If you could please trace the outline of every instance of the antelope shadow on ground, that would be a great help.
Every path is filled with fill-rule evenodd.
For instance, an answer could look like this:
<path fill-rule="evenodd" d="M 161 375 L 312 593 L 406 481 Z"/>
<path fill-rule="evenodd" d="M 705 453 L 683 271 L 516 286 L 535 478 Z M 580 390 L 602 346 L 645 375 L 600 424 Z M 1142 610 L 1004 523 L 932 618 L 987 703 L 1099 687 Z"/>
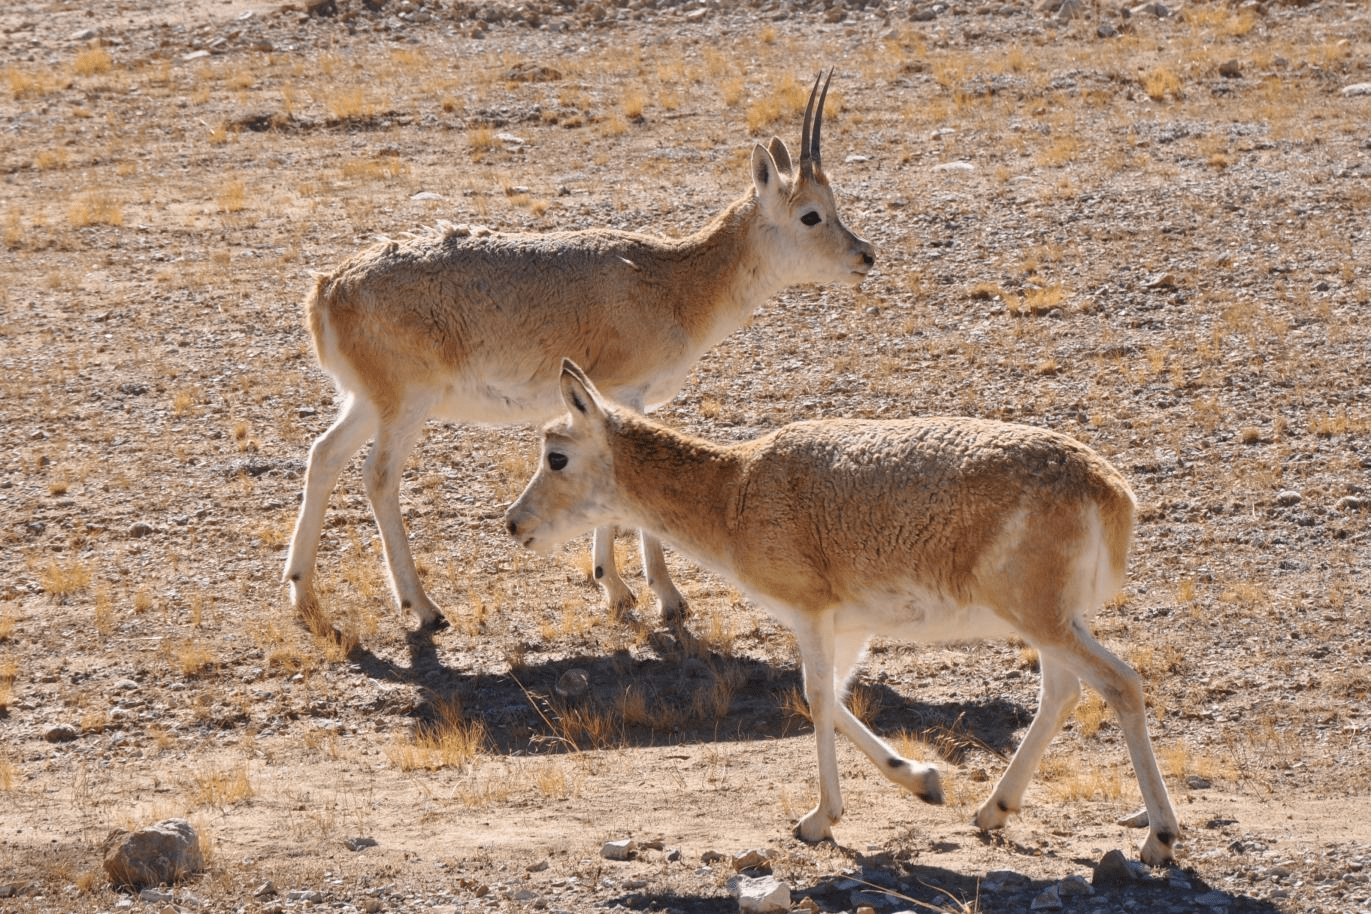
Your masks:
<path fill-rule="evenodd" d="M 429 632 L 412 632 L 408 639 L 409 665 L 402 665 L 359 644 L 348 657 L 356 671 L 375 680 L 411 684 L 417 692 L 409 714 L 418 726 L 434 726 L 458 707 L 464 719 L 482 723 L 490 751 L 501 753 L 553 752 L 606 747 L 630 747 L 773 739 L 811 732 L 803 711 L 802 678 L 797 664 L 776 665 L 753 657 L 722 654 L 705 646 L 681 627 L 651 634 L 646 648 L 597 656 L 571 656 L 519 664 L 502 673 L 464 670 L 443 663 Z M 944 760 L 956 760 L 969 749 L 1007 758 L 1016 746 L 1015 733 L 1030 722 L 1035 707 L 1001 696 L 949 702 L 925 702 L 880 682 L 858 681 L 871 724 L 888 735 L 906 731 L 933 745 Z M 578 679 L 577 670 L 584 674 L 584 690 L 566 690 L 567 678 Z"/>

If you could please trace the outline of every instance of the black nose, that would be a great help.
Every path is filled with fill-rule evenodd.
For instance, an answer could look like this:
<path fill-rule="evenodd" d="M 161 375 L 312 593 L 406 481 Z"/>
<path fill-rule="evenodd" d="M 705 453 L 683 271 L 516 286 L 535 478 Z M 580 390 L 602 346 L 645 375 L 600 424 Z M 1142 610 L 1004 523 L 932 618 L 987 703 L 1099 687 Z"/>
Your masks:
<path fill-rule="evenodd" d="M 863 253 L 862 258 L 865 265 L 870 266 L 874 265 L 874 255 L 867 253 Z"/>
<path fill-rule="evenodd" d="M 508 531 L 511 536 L 517 535 L 517 523 L 514 520 L 508 521 L 506 526 Z"/>

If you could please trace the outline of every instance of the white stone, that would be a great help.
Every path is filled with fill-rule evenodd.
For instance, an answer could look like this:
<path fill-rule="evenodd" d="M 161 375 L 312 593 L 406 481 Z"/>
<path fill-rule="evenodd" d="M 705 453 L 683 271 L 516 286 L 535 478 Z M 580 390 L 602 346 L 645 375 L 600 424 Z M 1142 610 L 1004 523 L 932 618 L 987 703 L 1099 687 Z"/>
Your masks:
<path fill-rule="evenodd" d="M 788 885 L 772 876 L 752 877 L 736 876 L 728 879 L 727 886 L 731 896 L 737 898 L 740 912 L 761 914 L 790 911 L 791 903 L 790 890 Z"/>
<path fill-rule="evenodd" d="M 637 850 L 636 842 L 631 839 L 623 839 L 605 843 L 602 848 L 601 855 L 604 859 L 619 861 L 630 860 Z"/>

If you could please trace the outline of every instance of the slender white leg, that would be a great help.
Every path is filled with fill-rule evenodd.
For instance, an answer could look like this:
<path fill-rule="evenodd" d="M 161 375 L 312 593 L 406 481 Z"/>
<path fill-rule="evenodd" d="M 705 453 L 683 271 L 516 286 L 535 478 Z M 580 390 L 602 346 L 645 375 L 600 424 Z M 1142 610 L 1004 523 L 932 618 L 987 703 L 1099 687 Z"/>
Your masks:
<path fill-rule="evenodd" d="M 323 520 L 331 493 L 344 466 L 376 431 L 376 415 L 369 405 L 349 394 L 334 424 L 316 440 L 310 449 L 301 506 L 287 558 L 283 579 L 290 585 L 292 606 L 296 612 L 306 617 L 316 615 L 319 609 L 313 586 L 314 573 Z"/>
<path fill-rule="evenodd" d="M 593 576 L 604 592 L 607 604 L 612 615 L 617 615 L 633 608 L 636 604 L 636 598 L 633 592 L 623 581 L 618 571 L 614 554 L 614 544 L 615 528 L 610 527 L 595 528 L 592 548 Z"/>
<path fill-rule="evenodd" d="M 819 611 L 795 630 L 801 655 L 805 692 L 816 737 L 819 774 L 819 796 L 817 806 L 798 821 L 795 832 L 800 839 L 811 843 L 832 838 L 832 825 L 842 817 L 843 807 L 836 755 L 836 707 L 838 703 L 834 672 L 834 636 L 831 611 Z"/>
<path fill-rule="evenodd" d="M 382 423 L 364 467 L 364 479 L 374 515 L 379 529 L 394 591 L 401 608 L 413 612 L 423 627 L 441 627 L 443 618 L 438 608 L 423 591 L 410 549 L 399 502 L 399 484 L 405 463 L 417 440 L 427 413 L 422 404 L 416 404 L 402 414 Z"/>
<path fill-rule="evenodd" d="M 1046 749 L 1080 698 L 1079 678 L 1069 667 L 1040 652 L 1040 663 L 1042 674 L 1039 707 L 1025 736 L 1007 768 L 990 796 L 974 815 L 973 824 L 982 829 L 1002 828 L 1010 813 L 1020 810 L 1024 793 L 1033 776 Z"/>
<path fill-rule="evenodd" d="M 944 801 L 940 775 L 935 767 L 900 756 L 893 747 L 874 733 L 851 712 L 842 699 L 846 695 L 847 686 L 864 651 L 868 638 L 866 634 L 843 633 L 835 638 L 835 674 L 839 699 L 835 704 L 835 721 L 837 729 L 868 757 L 883 775 L 896 784 L 909 790 L 926 802 L 938 805 Z"/>
<path fill-rule="evenodd" d="M 1150 865 L 1159 866 L 1174 860 L 1174 845 L 1180 835 L 1180 826 L 1156 761 L 1146 723 L 1145 697 L 1138 674 L 1127 664 L 1104 647 L 1077 621 L 1071 627 L 1077 643 L 1060 646 L 1061 653 L 1074 649 L 1076 657 L 1065 656 L 1063 660 L 1077 664 L 1076 672 L 1103 696 L 1118 717 L 1148 814 L 1149 834 L 1140 848 L 1140 858 Z"/>
<path fill-rule="evenodd" d="M 649 587 L 657 597 L 661 611 L 661 618 L 666 622 L 684 621 L 688 611 L 686 600 L 673 583 L 667 569 L 660 541 L 643 531 L 641 535 L 641 546 L 644 570 Z"/>

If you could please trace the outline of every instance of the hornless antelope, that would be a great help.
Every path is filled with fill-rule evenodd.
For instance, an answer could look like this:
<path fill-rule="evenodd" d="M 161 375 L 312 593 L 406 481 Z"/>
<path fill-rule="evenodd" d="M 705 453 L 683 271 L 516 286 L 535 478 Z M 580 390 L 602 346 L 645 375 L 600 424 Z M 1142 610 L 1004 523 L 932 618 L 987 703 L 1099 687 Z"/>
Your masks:
<path fill-rule="evenodd" d="M 1141 859 L 1156 866 L 1172 859 L 1179 826 L 1151 748 L 1139 675 L 1091 637 L 1084 618 L 1121 587 L 1132 530 L 1134 498 L 1123 476 L 1091 449 L 1063 435 L 1025 426 L 965 418 L 798 422 L 750 442 L 726 447 L 686 436 L 603 399 L 584 373 L 567 361 L 560 382 L 568 416 L 545 427 L 541 467 L 505 517 L 508 532 L 522 545 L 544 553 L 591 527 L 622 522 L 660 537 L 731 579 L 795 632 L 818 746 L 818 805 L 799 820 L 795 833 L 808 842 L 826 839 L 843 812 L 835 749 L 835 726 L 872 760 L 886 777 L 932 804 L 944 801 L 937 769 L 902 757 L 858 720 L 841 701 L 850 677 L 872 635 L 934 641 L 1017 635 L 1039 650 L 1042 675 L 1040 706 L 1008 769 L 972 821 L 981 829 L 997 829 L 1018 808 L 1041 755 L 1079 698 L 1081 678 L 1101 693 L 1119 718 L 1145 803 L 1150 832 L 1141 849 Z"/>
<path fill-rule="evenodd" d="M 364 466 L 364 481 L 382 540 L 396 599 L 426 627 L 442 628 L 445 618 L 423 590 L 407 541 L 397 490 L 404 465 L 428 417 L 496 423 L 545 421 L 559 409 L 558 378 L 563 357 L 575 358 L 607 393 L 639 410 L 666 402 L 681 388 L 695 359 L 744 323 L 763 302 L 784 288 L 801 283 L 860 283 L 874 264 L 874 247 L 844 227 L 819 155 L 822 118 L 828 83 L 816 80 L 804 116 L 798 169 L 780 138 L 754 146 L 751 159 L 751 188 L 696 234 L 678 240 L 604 229 L 538 234 L 501 234 L 444 224 L 401 241 L 384 240 L 358 253 L 327 275 L 318 275 L 306 301 L 307 323 L 320 364 L 336 381 L 344 398 L 339 417 L 311 448 L 302 503 L 285 568 L 294 608 L 307 618 L 318 610 L 312 579 L 327 500 L 344 465 L 369 438 L 375 440 Z M 615 567 L 612 527 L 595 531 L 593 571 L 613 608 L 627 607 L 636 600 Z M 659 542 L 642 537 L 644 571 L 667 619 L 684 614 L 684 600 L 669 577 Z"/>

